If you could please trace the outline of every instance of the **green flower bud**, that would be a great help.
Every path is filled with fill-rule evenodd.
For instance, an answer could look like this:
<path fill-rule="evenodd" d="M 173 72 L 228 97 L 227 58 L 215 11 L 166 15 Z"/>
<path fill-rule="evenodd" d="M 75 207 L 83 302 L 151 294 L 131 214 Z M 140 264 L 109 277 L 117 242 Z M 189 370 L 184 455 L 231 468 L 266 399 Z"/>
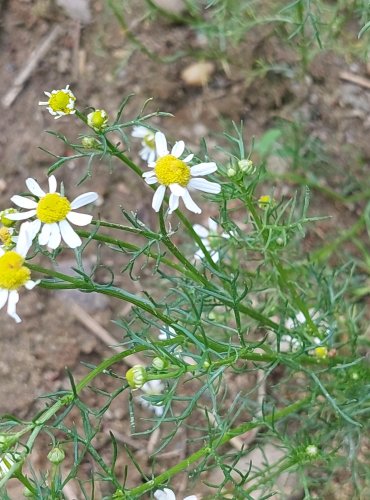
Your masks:
<path fill-rule="evenodd" d="M 235 176 L 237 172 L 236 171 L 233 167 L 230 167 L 227 171 L 227 176 L 229 177 L 233 177 Z"/>
<path fill-rule="evenodd" d="M 256 168 L 251 160 L 243 159 L 239 161 L 238 160 L 238 165 L 241 171 L 246 175 L 251 175 L 255 173 L 256 169 Z"/>
<path fill-rule="evenodd" d="M 82 145 L 85 149 L 95 149 L 99 148 L 100 144 L 100 142 L 96 139 L 92 137 L 86 136 L 84 137 L 83 137 L 81 141 Z"/>
<path fill-rule="evenodd" d="M 16 221 L 7 218 L 7 215 L 17 213 L 19 211 L 13 208 L 9 208 L 0 212 L 0 221 L 5 227 L 9 228 L 15 225 L 16 223 Z"/>
<path fill-rule="evenodd" d="M 164 359 L 159 357 L 155 357 L 152 362 L 152 367 L 159 371 L 163 370 L 168 367 L 168 361 Z"/>
<path fill-rule="evenodd" d="M 305 450 L 306 454 L 311 458 L 312 458 L 318 455 L 319 451 L 317 447 L 314 445 L 308 445 Z"/>
<path fill-rule="evenodd" d="M 101 132 L 103 129 L 107 127 L 108 117 L 108 115 L 105 110 L 101 110 L 97 109 L 87 115 L 87 124 L 97 132 Z"/>
<path fill-rule="evenodd" d="M 129 385 L 133 390 L 141 388 L 147 381 L 148 379 L 146 370 L 144 366 L 140 365 L 134 365 L 133 367 L 129 369 L 126 373 L 126 379 Z"/>
<path fill-rule="evenodd" d="M 62 448 L 58 447 L 55 447 L 51 449 L 52 450 L 48 453 L 47 457 L 50 462 L 55 465 L 58 465 L 64 461 L 65 457 L 65 453 Z"/>

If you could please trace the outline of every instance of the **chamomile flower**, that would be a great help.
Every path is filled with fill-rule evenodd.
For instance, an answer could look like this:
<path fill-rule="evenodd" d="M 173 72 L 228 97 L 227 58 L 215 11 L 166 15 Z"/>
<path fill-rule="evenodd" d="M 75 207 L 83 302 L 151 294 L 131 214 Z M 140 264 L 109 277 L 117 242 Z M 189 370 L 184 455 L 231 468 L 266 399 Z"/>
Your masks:
<path fill-rule="evenodd" d="M 11 199 L 16 205 L 22 208 L 28 209 L 28 211 L 8 215 L 8 218 L 14 220 L 23 220 L 31 218 L 35 216 L 36 220 L 32 221 L 29 227 L 32 240 L 39 233 L 38 240 L 40 245 L 46 245 L 52 249 L 56 249 L 60 245 L 61 239 L 71 248 L 75 248 L 83 244 L 80 238 L 71 226 L 70 222 L 78 226 L 84 226 L 89 224 L 92 219 L 92 215 L 77 213 L 73 211 L 97 200 L 98 194 L 94 192 L 89 192 L 78 196 L 71 202 L 64 196 L 57 192 L 57 182 L 55 176 L 50 176 L 48 180 L 49 182 L 49 193 L 45 193 L 33 178 L 28 178 L 25 183 L 29 190 L 39 201 L 35 201 L 23 196 L 15 195 Z"/>
<path fill-rule="evenodd" d="M 105 110 L 103 110 L 97 109 L 87 115 L 87 124 L 97 132 L 101 132 L 107 127 L 108 121 L 108 115 Z"/>
<path fill-rule="evenodd" d="M 32 243 L 29 228 L 30 222 L 22 224 L 16 245 L 15 250 L 5 251 L 0 247 L 0 310 L 7 302 L 7 314 L 13 318 L 18 323 L 22 321 L 16 312 L 16 306 L 19 300 L 19 296 L 18 289 L 23 286 L 30 291 L 34 287 L 38 284 L 30 279 L 31 273 L 29 269 L 24 264 L 26 255 Z"/>
<path fill-rule="evenodd" d="M 161 395 L 164 389 L 164 386 L 161 380 L 150 380 L 144 384 L 141 389 L 146 395 L 151 396 L 156 396 Z M 142 406 L 149 409 L 154 412 L 156 416 L 162 416 L 164 411 L 164 406 L 161 404 L 156 405 L 144 398 L 141 395 L 139 399 Z"/>
<path fill-rule="evenodd" d="M 216 263 L 219 261 L 220 255 L 218 249 L 220 245 L 220 238 L 229 239 L 230 235 L 226 233 L 219 234 L 218 230 L 219 226 L 212 218 L 208 218 L 208 229 L 204 226 L 196 223 L 193 227 L 194 230 L 200 237 L 205 247 L 211 255 L 212 260 Z M 194 256 L 196 260 L 201 260 L 204 258 L 204 254 L 202 250 L 198 249 Z"/>
<path fill-rule="evenodd" d="M 134 126 L 133 128 L 132 137 L 143 139 L 141 143 L 143 147 L 140 151 L 139 156 L 145 161 L 152 162 L 155 160 L 156 156 L 155 137 L 155 133 L 151 130 L 143 126 Z"/>
<path fill-rule="evenodd" d="M 154 498 L 157 500 L 177 500 L 176 496 L 172 490 L 168 488 L 163 488 L 163 490 L 156 490 L 154 493 Z M 184 500 L 196 500 L 199 498 L 195 495 L 191 495 L 184 498 Z"/>
<path fill-rule="evenodd" d="M 163 201 L 166 189 L 168 186 L 171 192 L 169 200 L 169 214 L 178 209 L 180 197 L 182 198 L 186 208 L 195 213 L 200 214 L 201 210 L 196 204 L 190 196 L 189 189 L 199 190 L 207 193 L 218 194 L 221 190 L 221 186 L 217 183 L 211 182 L 198 176 L 210 174 L 216 171 L 217 167 L 214 162 L 202 163 L 191 167 L 187 164 L 193 159 L 193 154 L 188 155 L 185 159 L 180 159 L 185 149 L 185 145 L 183 141 L 176 142 L 169 154 L 167 146 L 167 141 L 165 135 L 161 132 L 155 133 L 155 140 L 157 159 L 155 162 L 149 162 L 149 166 L 152 170 L 142 174 L 148 184 L 160 183 L 153 197 L 152 206 L 155 211 L 159 211 Z"/>
<path fill-rule="evenodd" d="M 74 109 L 76 98 L 72 92 L 69 88 L 68 84 L 64 89 L 54 90 L 50 92 L 45 91 L 44 94 L 48 97 L 48 101 L 40 101 L 38 105 L 45 105 L 50 113 L 55 116 L 55 120 L 65 115 L 73 114 L 77 111 Z"/>
<path fill-rule="evenodd" d="M 3 226 L 1 227 L 0 228 L 0 248 L 1 248 L 5 251 L 6 251 L 12 248 L 16 242 L 17 238 L 14 234 L 14 228 Z"/>

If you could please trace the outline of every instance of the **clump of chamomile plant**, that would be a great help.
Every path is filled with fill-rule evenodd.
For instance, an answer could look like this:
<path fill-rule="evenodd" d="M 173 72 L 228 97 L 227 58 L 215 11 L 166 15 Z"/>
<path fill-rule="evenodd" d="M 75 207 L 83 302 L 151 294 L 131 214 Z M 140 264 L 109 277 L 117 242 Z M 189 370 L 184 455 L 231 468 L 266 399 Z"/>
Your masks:
<path fill-rule="evenodd" d="M 309 192 L 295 193 L 282 201 L 276 196 L 264 164 L 255 162 L 245 140 L 242 126 L 231 125 L 217 150 L 208 150 L 204 140 L 198 151 L 190 151 L 182 139 L 158 130 L 151 119 L 157 117 L 170 130 L 171 122 L 166 113 L 139 113 L 135 118 L 123 120 L 127 98 L 112 119 L 104 109 L 80 110 L 76 94 L 69 87 L 44 93 L 48 99 L 40 102 L 54 117 L 80 121 L 83 132 L 79 138 L 55 135 L 68 144 L 81 168 L 81 183 L 94 177 L 94 168 L 121 169 L 137 192 L 136 200 L 150 196 L 153 215 L 151 224 L 139 219 L 139 205 L 128 210 L 123 199 L 119 221 L 101 218 L 95 205 L 101 193 L 81 188 L 74 200 L 67 195 L 72 186 L 61 183 L 61 172 L 72 157 L 58 156 L 44 177 L 25 179 L 26 191 L 22 185 L 0 214 L 0 303 L 2 321 L 21 321 L 23 295 L 41 287 L 52 293 L 72 288 L 88 293 L 102 294 L 132 305 L 130 313 L 113 318 L 122 331 L 113 354 L 96 365 L 86 365 L 86 376 L 77 381 L 69 371 L 70 386 L 46 396 L 45 408 L 27 422 L 5 414 L 0 421 L 0 489 L 6 499 L 9 478 L 23 483 L 25 498 L 64 499 L 71 480 L 78 498 L 93 498 L 96 490 L 105 499 L 153 498 L 159 500 L 216 498 L 263 498 L 284 494 L 281 476 L 293 478 L 291 493 L 314 498 L 343 467 L 343 457 L 348 457 L 355 481 L 354 488 L 360 488 L 365 466 L 352 451 L 360 445 L 368 424 L 367 365 L 361 356 L 361 315 L 347 295 L 352 269 L 349 264 L 336 268 L 306 259 L 301 244 L 307 224 L 315 224 L 317 219 L 308 215 Z M 106 447 L 97 446 L 113 403 L 128 407 L 129 419 L 121 423 L 123 431 L 132 434 L 126 443 L 111 430 Z M 99 268 L 102 245 L 113 255 L 119 270 L 111 269 L 111 279 L 106 283 L 84 268 L 84 255 L 95 255 Z M 33 464 L 34 452 L 41 437 L 48 437 L 47 470 L 37 470 Z M 67 274 L 54 270 L 62 254 L 76 257 L 74 272 Z M 141 282 L 137 294 L 120 285 L 130 279 Z M 150 442 L 145 461 L 139 447 L 130 444 Z M 97 405 L 89 407 L 90 394 L 100 395 Z M 256 452 L 265 457 L 261 462 L 255 461 Z M 125 280 L 117 280 L 116 272 L 124 274 Z M 267 449 L 279 449 L 278 458 Z"/>

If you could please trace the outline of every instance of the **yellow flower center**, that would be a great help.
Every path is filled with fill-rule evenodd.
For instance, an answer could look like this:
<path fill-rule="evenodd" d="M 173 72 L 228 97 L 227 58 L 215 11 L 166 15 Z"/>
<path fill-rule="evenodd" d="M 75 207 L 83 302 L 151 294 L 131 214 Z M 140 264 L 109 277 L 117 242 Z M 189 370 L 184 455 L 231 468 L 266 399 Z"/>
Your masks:
<path fill-rule="evenodd" d="M 6 247 L 10 246 L 12 242 L 12 237 L 11 233 L 8 228 L 4 226 L 5 227 L 0 228 L 0 242 Z"/>
<path fill-rule="evenodd" d="M 145 145 L 151 149 L 155 150 L 155 137 L 153 133 L 149 133 L 143 137 L 143 141 Z"/>
<path fill-rule="evenodd" d="M 30 278 L 30 271 L 27 267 L 23 266 L 24 258 L 15 251 L 9 251 L 0 257 L 0 288 L 10 290 L 16 290 L 27 282 Z"/>
<path fill-rule="evenodd" d="M 69 105 L 74 102 L 76 98 L 71 96 L 70 94 L 63 90 L 60 90 L 55 93 L 51 95 L 48 102 L 51 109 L 55 112 L 59 111 L 66 114 L 70 114 L 73 109 L 73 106 L 67 107 Z"/>
<path fill-rule="evenodd" d="M 64 197 L 57 193 L 49 193 L 42 197 L 38 203 L 36 211 L 37 216 L 40 221 L 48 224 L 58 222 L 65 219 L 67 214 L 71 211 L 71 205 L 68 199 Z"/>
<path fill-rule="evenodd" d="M 154 170 L 159 183 L 166 186 L 176 183 L 182 186 L 182 187 L 186 187 L 191 177 L 190 169 L 188 165 L 183 161 L 179 159 L 172 155 L 167 155 L 157 160 Z"/>
<path fill-rule="evenodd" d="M 95 129 L 99 130 L 103 128 L 107 125 L 108 117 L 107 113 L 103 110 L 97 110 L 88 115 L 88 125 Z"/>

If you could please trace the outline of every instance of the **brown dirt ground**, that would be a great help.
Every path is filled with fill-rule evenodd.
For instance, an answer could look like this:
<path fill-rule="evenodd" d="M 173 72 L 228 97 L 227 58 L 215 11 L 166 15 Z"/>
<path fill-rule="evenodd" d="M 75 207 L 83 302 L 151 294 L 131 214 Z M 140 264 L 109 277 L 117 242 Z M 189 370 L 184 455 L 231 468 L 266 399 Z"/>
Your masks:
<path fill-rule="evenodd" d="M 320 52 L 314 59 L 305 78 L 300 81 L 271 71 L 259 76 L 253 74 L 255 61 L 262 58 L 268 62 L 296 65 L 296 53 L 283 47 L 270 29 L 253 30 L 234 52 L 226 73 L 220 64 L 205 87 L 188 87 L 180 78 L 181 70 L 195 60 L 189 55 L 166 65 L 152 60 L 131 44 L 102 0 L 92 1 L 92 22 L 84 27 L 53 8 L 52 3 L 39 0 L 2 2 L 2 18 L 0 28 L 0 96 L 5 94 L 42 39 L 57 22 L 62 27 L 63 33 L 32 74 L 12 106 L 1 110 L 0 159 L 0 203 L 7 208 L 11 194 L 22 191 L 27 176 L 43 179 L 51 158 L 39 149 L 39 145 L 58 154 L 67 154 L 63 144 L 43 131 L 47 129 L 58 130 L 73 139 L 84 130 L 77 120 L 63 119 L 56 121 L 36 103 L 42 99 L 44 90 L 60 88 L 69 83 L 82 106 L 104 107 L 113 116 L 123 96 L 134 91 L 135 95 L 128 105 L 124 115 L 132 117 L 147 98 L 154 97 L 151 108 L 173 113 L 175 117 L 155 121 L 169 134 L 185 140 L 190 147 L 197 147 L 201 136 L 207 136 L 211 152 L 218 139 L 213 134 L 222 130 L 223 120 L 244 121 L 246 137 L 259 136 L 280 118 L 288 121 L 303 120 L 307 136 L 322 141 L 331 165 L 313 164 L 320 184 L 343 192 L 351 175 L 357 180 L 357 186 L 368 181 L 370 150 L 369 132 L 370 90 L 341 80 L 340 71 L 347 71 L 366 77 L 366 66 L 360 62 L 329 51 Z M 22 296 L 18 310 L 24 322 L 16 326 L 3 316 L 1 323 L 0 373 L 4 382 L 0 386 L 0 413 L 12 413 L 21 418 L 32 417 L 43 405 L 38 396 L 69 386 L 64 367 L 69 367 L 77 380 L 87 371 L 79 362 L 97 363 L 111 352 L 70 310 L 70 297 L 119 341 L 122 332 L 110 321 L 124 311 L 123 305 L 99 297 L 39 290 Z M 112 170 L 103 162 L 97 162 L 92 180 L 82 186 L 88 190 L 98 190 L 104 202 L 99 209 L 101 217 L 116 221 L 120 220 L 120 205 L 129 210 L 136 210 L 144 221 L 154 223 L 150 194 L 143 185 L 138 186 L 129 171 L 116 164 Z M 134 9 L 128 14 L 141 41 L 164 58 L 185 47 L 202 48 L 203 41 L 185 26 L 170 24 L 160 19 L 154 23 L 141 20 L 140 12 Z M 332 218 L 309 229 L 306 244 L 308 251 L 329 240 L 353 224 L 363 208 L 362 201 L 343 206 L 314 191 L 312 197 L 311 213 L 329 214 Z M 127 436 L 127 405 L 122 398 L 110 411 L 110 421 L 103 425 Z M 56 174 L 64 181 L 72 196 L 80 192 L 75 185 L 86 166 L 82 163 L 71 163 Z M 276 194 L 292 194 L 296 187 L 290 183 L 279 183 Z M 287 166 L 272 156 L 269 167 L 285 173 Z M 71 267 L 73 257 L 66 251 L 61 255 L 62 266 Z M 356 170 L 349 163 L 354 156 L 361 158 L 363 167 Z M 138 450 L 147 446 L 136 439 L 132 447 Z M 129 482 L 133 486 L 140 481 L 139 475 L 132 475 Z M 41 452 L 35 466 L 44 464 Z M 109 254 L 113 265 L 117 256 Z M 182 478 L 182 488 L 186 488 L 186 479 Z M 12 498 L 18 498 L 15 489 Z M 133 153 L 137 160 L 137 149 Z"/>

